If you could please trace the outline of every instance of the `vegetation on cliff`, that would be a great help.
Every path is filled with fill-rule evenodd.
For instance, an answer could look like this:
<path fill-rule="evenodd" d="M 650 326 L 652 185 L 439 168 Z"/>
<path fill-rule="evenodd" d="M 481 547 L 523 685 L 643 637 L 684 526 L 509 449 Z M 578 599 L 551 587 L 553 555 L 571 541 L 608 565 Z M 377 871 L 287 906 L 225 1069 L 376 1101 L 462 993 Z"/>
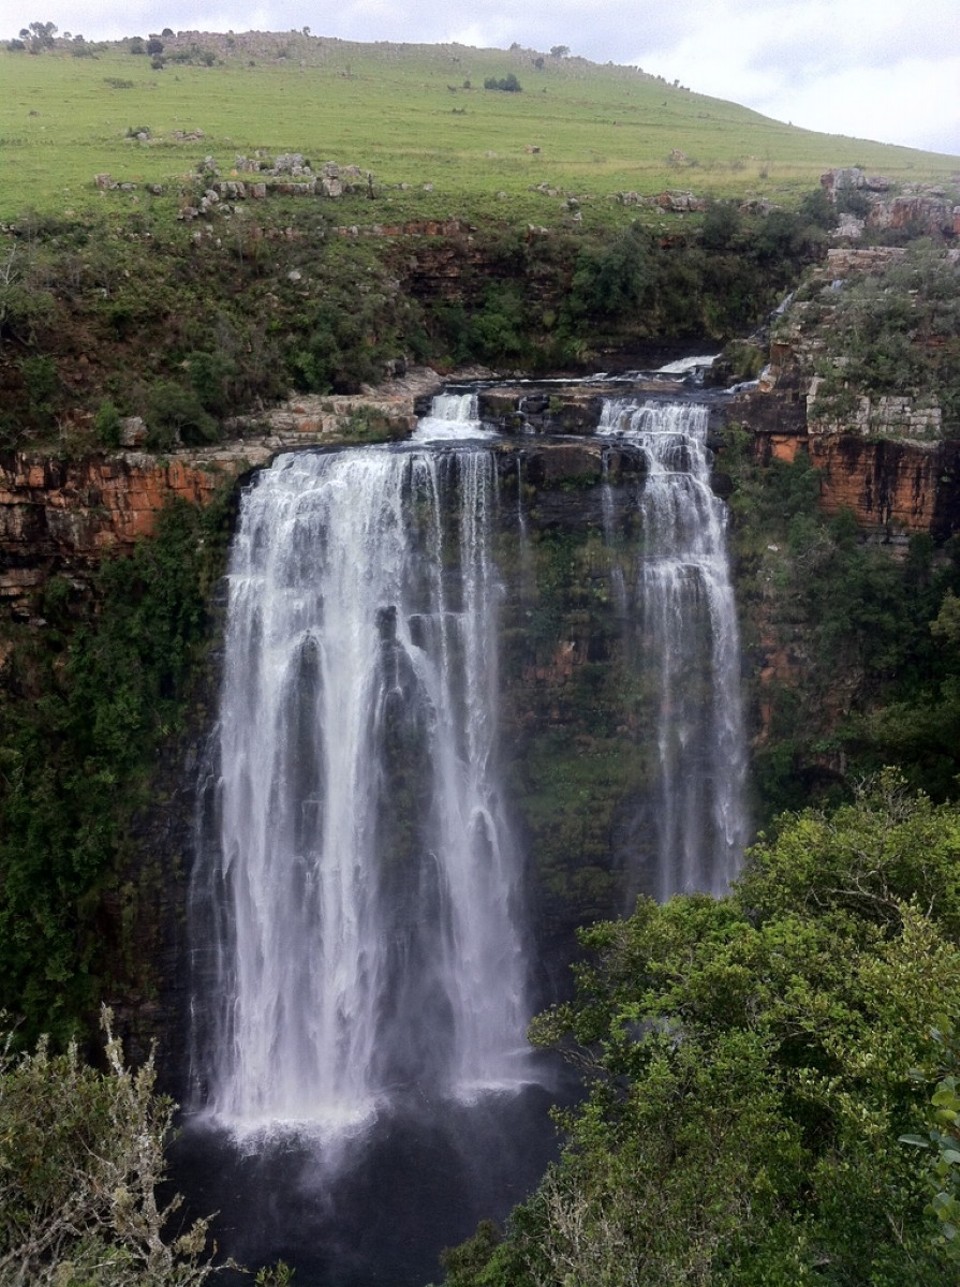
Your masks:
<path fill-rule="evenodd" d="M 960 548 L 954 538 L 938 549 L 928 534 L 915 534 L 900 558 L 879 543 L 862 541 L 849 511 L 830 518 L 819 509 L 820 479 L 803 452 L 792 462 L 758 463 L 745 430 L 731 425 L 722 459 L 736 482 L 731 498 L 738 592 L 744 624 L 744 647 L 747 657 L 775 656 L 770 674 L 758 675 L 758 665 L 750 666 L 748 691 L 754 730 L 753 779 L 757 820 L 763 826 L 782 810 L 798 808 L 814 799 L 835 803 L 848 798 L 856 782 L 887 764 L 898 764 L 912 787 L 924 790 L 939 801 L 956 797 L 960 766 L 960 649 L 951 609 L 960 588 Z"/>
<path fill-rule="evenodd" d="M 160 1196 L 167 1171 L 165 1151 L 172 1126 L 173 1104 L 156 1094 L 153 1058 L 135 1071 L 127 1066 L 120 1043 L 112 1033 L 110 1012 L 103 1012 L 106 1069 L 101 1072 L 83 1061 L 74 1043 L 62 1054 L 53 1053 L 45 1039 L 30 1053 L 12 1054 L 9 1034 L 0 1048 L 0 1285 L 53 1284 L 57 1287 L 124 1287 L 134 1281 L 144 1287 L 190 1287 L 208 1280 L 213 1270 L 206 1256 L 207 1222 L 200 1220 L 187 1225 L 177 1217 L 182 1199 Z"/>
<path fill-rule="evenodd" d="M 854 421 L 859 401 L 864 397 L 910 399 L 915 408 L 940 411 L 934 421 L 945 437 L 960 435 L 960 260 L 955 251 L 947 251 L 926 239 L 917 240 L 865 272 L 827 283 L 817 276 L 799 292 L 796 314 L 801 318 L 803 351 L 812 374 L 818 377 L 813 413 L 841 425 Z"/>
<path fill-rule="evenodd" d="M 31 1041 L 44 1030 L 59 1039 L 91 1026 L 100 1000 L 124 978 L 120 992 L 150 993 L 153 967 L 146 953 L 133 951 L 132 934 L 142 903 L 157 898 L 156 872 L 137 856 L 130 821 L 150 797 L 151 777 L 163 746 L 184 726 L 188 701 L 211 630 L 210 590 L 222 567 L 226 537 L 226 500 L 203 511 L 185 504 L 174 505 L 161 515 L 154 538 L 140 542 L 130 556 L 103 560 L 92 593 L 61 575 L 49 581 L 42 606 L 45 626 L 7 627 L 0 715 L 0 1007 L 23 1021 L 19 1036 Z"/>
<path fill-rule="evenodd" d="M 295 203 L 254 223 L 236 218 L 225 236 L 201 235 L 144 215 L 116 227 L 97 217 L 29 217 L 16 225 L 0 276 L 0 447 L 76 453 L 118 446 L 121 417 L 140 416 L 146 424 L 146 446 L 162 451 L 217 439 L 234 416 L 253 413 L 289 392 L 353 392 L 404 362 L 429 360 L 439 367 L 476 362 L 529 371 L 581 368 L 614 350 L 729 338 L 758 323 L 823 248 L 823 230 L 801 212 L 746 216 L 727 206 L 708 210 L 702 230 L 679 231 L 665 243 L 638 219 L 618 229 L 534 234 L 502 221 L 378 237 L 341 237 L 324 214 Z"/>

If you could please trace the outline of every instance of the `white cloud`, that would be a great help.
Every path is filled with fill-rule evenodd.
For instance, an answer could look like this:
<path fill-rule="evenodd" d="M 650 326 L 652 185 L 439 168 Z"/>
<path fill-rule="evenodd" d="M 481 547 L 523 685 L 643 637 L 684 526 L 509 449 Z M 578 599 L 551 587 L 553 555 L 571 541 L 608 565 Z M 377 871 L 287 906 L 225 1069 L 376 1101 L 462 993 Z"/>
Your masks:
<path fill-rule="evenodd" d="M 743 6 L 727 3 L 703 9 L 698 0 L 692 15 L 703 20 L 692 23 L 678 42 L 658 48 L 651 57 L 637 57 L 645 69 L 674 78 L 700 92 L 742 103 L 773 117 L 816 130 L 960 153 L 960 57 L 947 37 L 956 29 L 955 0 L 919 0 L 915 13 L 889 0 L 809 0 L 803 4 L 772 2 L 752 8 L 749 21 L 733 22 L 735 8 L 743 16 Z"/>
<path fill-rule="evenodd" d="M 881 68 L 860 67 L 834 72 L 788 95 L 773 94 L 761 110 L 777 117 L 813 129 L 923 147 L 960 154 L 960 103 L 956 89 L 960 83 L 960 55 L 937 62 L 912 58 Z"/>

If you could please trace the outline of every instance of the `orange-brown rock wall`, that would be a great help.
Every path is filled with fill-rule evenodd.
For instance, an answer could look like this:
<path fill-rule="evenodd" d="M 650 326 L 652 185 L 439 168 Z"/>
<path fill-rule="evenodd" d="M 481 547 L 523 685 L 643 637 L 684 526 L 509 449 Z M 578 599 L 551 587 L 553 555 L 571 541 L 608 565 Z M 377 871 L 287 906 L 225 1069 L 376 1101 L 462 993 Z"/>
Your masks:
<path fill-rule="evenodd" d="M 862 438 L 851 435 L 805 435 L 793 433 L 765 433 L 755 439 L 760 460 L 794 461 L 800 452 L 805 452 L 820 476 L 821 507 L 830 515 L 849 509 L 863 530 L 899 537 L 928 532 L 939 542 L 960 531 L 960 442 L 927 444 Z"/>
<path fill-rule="evenodd" d="M 164 459 L 138 453 L 65 461 L 50 457 L 8 453 L 0 456 L 0 598 L 17 599 L 41 583 L 50 572 L 62 568 L 80 570 L 96 561 L 108 549 L 127 546 L 153 530 L 158 513 L 172 497 L 203 505 L 211 500 L 223 479 L 237 472 L 236 466 L 195 463 L 180 459 Z"/>

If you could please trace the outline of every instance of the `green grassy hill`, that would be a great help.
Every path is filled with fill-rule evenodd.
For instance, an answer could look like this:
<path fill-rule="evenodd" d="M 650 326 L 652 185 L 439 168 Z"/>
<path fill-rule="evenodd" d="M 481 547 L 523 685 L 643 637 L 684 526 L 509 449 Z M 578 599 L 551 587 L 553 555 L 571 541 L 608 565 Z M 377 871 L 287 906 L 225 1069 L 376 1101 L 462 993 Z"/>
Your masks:
<path fill-rule="evenodd" d="M 589 223 L 611 217 L 613 195 L 624 190 L 652 194 L 667 188 L 691 189 L 702 195 L 786 199 L 815 185 L 821 171 L 834 166 L 859 165 L 897 180 L 944 179 L 958 168 L 956 158 L 794 128 L 730 103 L 696 94 L 635 69 L 522 50 L 480 50 L 459 46 L 359 44 L 296 34 L 227 36 L 192 33 L 164 41 L 162 69 L 124 44 L 80 46 L 63 41 L 39 55 L 0 49 L 0 218 L 12 218 L 29 206 L 42 211 L 157 200 L 139 192 L 101 196 L 92 184 L 95 173 L 109 171 L 118 182 L 165 185 L 165 201 L 177 198 L 178 181 L 210 154 L 227 174 L 237 153 L 299 151 L 316 163 L 331 160 L 372 170 L 385 200 L 403 217 L 493 213 L 507 201 L 511 215 L 550 223 L 557 201 L 531 190 L 541 183 L 581 198 Z M 514 74 L 523 89 L 518 93 L 483 89 L 484 81 Z M 127 136 L 142 125 L 152 134 L 145 144 Z M 204 138 L 177 142 L 174 133 L 200 130 Z"/>

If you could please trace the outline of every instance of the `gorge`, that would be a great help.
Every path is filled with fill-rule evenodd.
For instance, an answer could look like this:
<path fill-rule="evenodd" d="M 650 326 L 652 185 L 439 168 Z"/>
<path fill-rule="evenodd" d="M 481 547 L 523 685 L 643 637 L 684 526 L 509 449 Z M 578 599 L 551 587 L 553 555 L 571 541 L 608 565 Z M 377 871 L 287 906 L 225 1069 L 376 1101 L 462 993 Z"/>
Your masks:
<path fill-rule="evenodd" d="M 159 458 L 135 451 L 61 461 L 3 457 L 4 590 L 24 640 L 44 638 L 69 705 L 36 704 L 22 757 L 69 727 L 86 759 L 51 807 L 35 792 L 25 853 L 57 853 L 58 835 L 94 799 L 108 838 L 111 781 L 134 747 L 168 737 L 137 820 L 127 875 L 104 895 L 99 952 L 131 1050 L 162 1040 L 164 1085 L 187 1107 L 186 1130 L 173 1149 L 174 1177 L 198 1214 L 217 1209 L 216 1242 L 252 1266 L 283 1256 L 306 1281 L 348 1287 L 380 1277 L 419 1285 L 436 1275 L 436 1252 L 533 1192 L 556 1146 L 548 1108 L 575 1093 L 549 1055 L 510 1051 L 530 1015 L 568 992 L 576 927 L 629 911 L 635 894 L 725 888 L 753 816 L 762 826 L 783 787 L 833 790 L 856 770 L 857 703 L 891 691 L 891 655 L 927 676 L 938 728 L 922 725 L 915 763 L 925 767 L 943 742 L 941 777 L 950 774 L 950 671 L 939 695 L 933 687 L 950 655 L 931 634 L 954 586 L 949 540 L 956 521 L 950 443 L 842 435 L 814 419 L 802 369 L 782 351 L 758 386 L 734 393 L 695 389 L 668 375 L 459 384 L 438 397 L 418 374 L 416 410 L 391 393 L 376 446 L 337 441 L 336 416 L 355 417 L 359 399 L 292 399 L 270 434 Z M 466 966 L 462 890 L 485 936 L 498 943 L 510 989 Z M 663 919 L 726 920 L 734 900 L 664 903 Z M 470 878 L 481 854 L 501 862 L 510 898 Z M 321 974 L 325 923 L 347 948 Z M 614 1038 L 656 1044 L 657 1018 Z M 326 603 L 362 644 L 327 631 Z M 182 664 L 201 656 L 200 687 L 184 688 Z M 7 665 L 14 685 L 30 680 L 21 648 Z M 332 780 L 355 807 L 338 815 L 326 790 Z M 744 809 L 746 738 L 751 741 L 751 810 Z M 191 701 L 182 725 L 169 699 L 179 688 Z M 668 789 L 670 775 L 695 786 L 685 797 Z M 58 985 L 54 1005 L 84 1003 Z M 50 916 L 31 885 L 32 917 Z M 744 654 L 732 615 L 735 578 Z M 41 785 L 48 767 L 23 760 Z M 180 916 L 189 891 L 190 941 Z M 323 1022 L 304 1018 L 302 996 Z"/>
<path fill-rule="evenodd" d="M 939 1111 L 960 1067 L 960 810 L 960 182 L 956 158 L 792 128 L 640 71 L 549 52 L 355 43 L 298 33 L 172 33 L 108 43 L 60 38 L 1 47 L 4 183 L 0 196 L 0 1253 L 0 1279 L 78 1287 L 230 1282 L 299 1287 L 535 1287 L 811 1283 L 938 1287 L 956 1277 L 960 1155 Z M 508 71 L 524 93 L 489 93 Z"/>
<path fill-rule="evenodd" d="M 723 892 L 737 869 L 747 835 L 738 631 L 726 550 L 726 507 L 711 491 L 707 408 L 700 403 L 629 395 L 599 400 L 591 481 L 560 476 L 551 489 L 529 483 L 548 460 L 568 469 L 575 443 L 499 438 L 479 421 L 475 391 L 438 395 L 408 444 L 284 454 L 245 487 L 231 555 L 220 715 L 205 758 L 190 905 L 193 1050 L 183 1173 L 200 1172 L 206 1202 L 224 1211 L 218 1238 L 229 1253 L 255 1263 L 283 1254 L 318 1283 L 424 1282 L 441 1248 L 467 1235 L 478 1216 L 499 1215 L 537 1179 L 552 1145 L 544 1107 L 562 1088 L 556 1068 L 528 1048 L 524 1033 L 534 1008 L 553 999 L 583 895 L 558 883 L 537 837 L 562 824 L 563 808 L 538 817 L 546 799 L 524 759 L 554 745 L 553 764 L 600 757 L 596 800 L 579 792 L 564 808 L 581 829 L 597 814 L 602 838 L 594 853 L 608 910 L 625 909 L 638 893 Z M 521 687 L 545 690 L 566 712 L 522 710 Z M 227 1180 L 258 1168 L 257 1197 L 227 1197 Z M 368 1223 L 377 1204 L 376 1234 L 352 1249 L 344 1230 Z M 405 1231 L 418 1202 L 434 1213 L 430 1230 Z M 268 1221 L 257 1210 L 265 1186 L 277 1196 Z M 557 552 L 577 576 L 566 589 L 557 575 Z M 437 1172 L 452 1186 L 445 1196 L 433 1192 Z"/>

